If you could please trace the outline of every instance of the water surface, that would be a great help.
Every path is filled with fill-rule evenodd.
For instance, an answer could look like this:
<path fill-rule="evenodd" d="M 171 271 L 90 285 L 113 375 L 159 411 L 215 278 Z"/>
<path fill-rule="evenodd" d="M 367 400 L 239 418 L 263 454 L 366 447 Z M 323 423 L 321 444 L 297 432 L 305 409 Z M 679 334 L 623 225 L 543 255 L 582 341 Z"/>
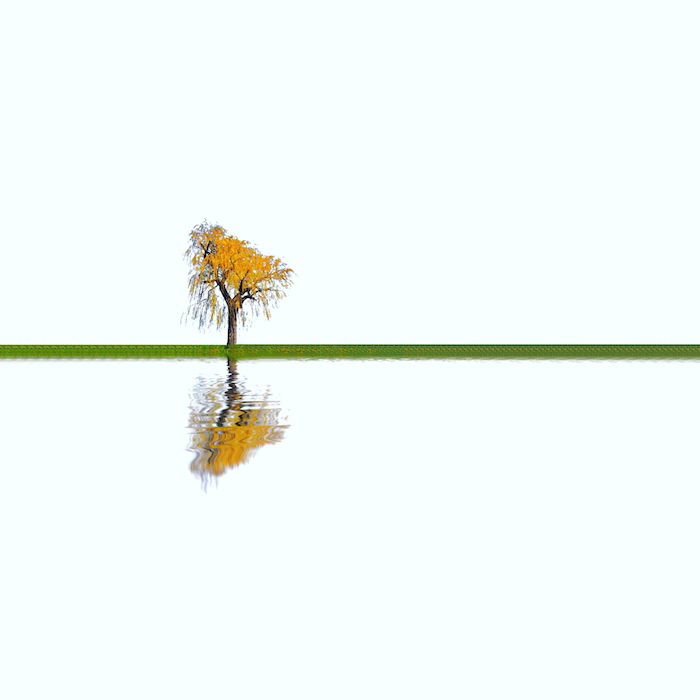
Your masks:
<path fill-rule="evenodd" d="M 2 452 L 0 474 L 2 696 L 80 698 L 303 698 L 696 697 L 700 574 L 697 553 L 700 526 L 699 364 L 689 362 L 237 361 L 215 360 L 7 361 L 0 363 Z"/>

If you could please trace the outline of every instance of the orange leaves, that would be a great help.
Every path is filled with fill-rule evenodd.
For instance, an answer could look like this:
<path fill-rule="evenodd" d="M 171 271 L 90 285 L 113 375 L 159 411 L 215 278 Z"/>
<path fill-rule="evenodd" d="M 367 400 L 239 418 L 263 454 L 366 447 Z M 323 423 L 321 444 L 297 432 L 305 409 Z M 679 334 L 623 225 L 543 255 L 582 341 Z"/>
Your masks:
<path fill-rule="evenodd" d="M 228 234 L 224 228 L 204 221 L 190 232 L 190 245 L 187 252 L 190 263 L 190 315 L 199 320 L 200 328 L 208 322 L 221 326 L 226 319 L 230 309 L 225 301 L 232 300 L 231 308 L 244 325 L 249 313 L 256 316 L 261 310 L 268 319 L 271 305 L 283 297 L 291 283 L 292 270 L 274 255 L 264 256 L 249 242 Z"/>

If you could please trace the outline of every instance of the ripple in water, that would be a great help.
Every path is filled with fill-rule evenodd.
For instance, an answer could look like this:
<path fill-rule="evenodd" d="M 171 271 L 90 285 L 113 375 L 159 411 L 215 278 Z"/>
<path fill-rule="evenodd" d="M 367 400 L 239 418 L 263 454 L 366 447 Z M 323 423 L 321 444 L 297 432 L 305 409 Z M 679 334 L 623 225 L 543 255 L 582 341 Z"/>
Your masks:
<path fill-rule="evenodd" d="M 254 453 L 263 446 L 281 441 L 288 425 L 282 423 L 281 412 L 278 402 L 271 398 L 269 388 L 260 393 L 246 388 L 234 360 L 228 360 L 226 375 L 214 378 L 199 378 L 192 391 L 189 426 L 191 433 L 190 450 L 196 454 L 190 465 L 191 471 L 200 476 L 205 484 L 210 480 L 218 478 L 228 470 L 248 461 Z"/>

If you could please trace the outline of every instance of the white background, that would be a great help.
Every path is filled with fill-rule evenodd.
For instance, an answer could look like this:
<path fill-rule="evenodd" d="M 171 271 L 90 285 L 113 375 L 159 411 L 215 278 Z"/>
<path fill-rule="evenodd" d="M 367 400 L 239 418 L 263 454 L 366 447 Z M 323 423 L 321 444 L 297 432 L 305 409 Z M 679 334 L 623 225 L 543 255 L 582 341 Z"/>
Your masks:
<path fill-rule="evenodd" d="M 185 250 L 189 228 L 207 217 L 290 263 L 299 276 L 274 317 L 240 333 L 242 342 L 364 343 L 575 342 L 697 342 L 698 123 L 698 9 L 691 2 L 140 2 L 5 3 L 1 9 L 0 212 L 2 251 L 0 343 L 222 343 L 223 330 L 202 334 L 179 321 L 186 304 Z M 188 467 L 188 397 L 198 374 L 224 368 L 220 362 L 0 362 L 1 484 L 0 695 L 15 698 L 515 698 L 697 698 L 700 497 L 697 401 L 700 376 L 696 362 L 241 363 L 252 384 L 270 384 L 290 418 L 286 436 L 204 493 Z"/>
<path fill-rule="evenodd" d="M 202 333 L 179 322 L 186 303 L 186 270 L 182 258 L 190 228 L 206 217 L 284 260 L 298 272 L 295 286 L 273 317 L 241 332 L 240 342 L 361 343 L 580 342 L 697 342 L 700 109 L 697 86 L 699 12 L 695 2 L 556 2 L 327 2 L 66 2 L 4 2 L 0 22 L 3 109 L 0 113 L 0 224 L 3 238 L 0 343 L 222 343 L 224 330 Z"/>

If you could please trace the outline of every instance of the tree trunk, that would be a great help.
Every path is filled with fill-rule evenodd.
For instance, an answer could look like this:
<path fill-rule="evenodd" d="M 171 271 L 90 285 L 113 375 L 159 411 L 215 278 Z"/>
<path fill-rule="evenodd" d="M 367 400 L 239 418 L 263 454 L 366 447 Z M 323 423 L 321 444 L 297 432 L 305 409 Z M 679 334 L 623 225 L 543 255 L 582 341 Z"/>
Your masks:
<path fill-rule="evenodd" d="M 237 310 L 231 302 L 228 308 L 228 323 L 227 346 L 235 345 L 237 341 Z"/>

